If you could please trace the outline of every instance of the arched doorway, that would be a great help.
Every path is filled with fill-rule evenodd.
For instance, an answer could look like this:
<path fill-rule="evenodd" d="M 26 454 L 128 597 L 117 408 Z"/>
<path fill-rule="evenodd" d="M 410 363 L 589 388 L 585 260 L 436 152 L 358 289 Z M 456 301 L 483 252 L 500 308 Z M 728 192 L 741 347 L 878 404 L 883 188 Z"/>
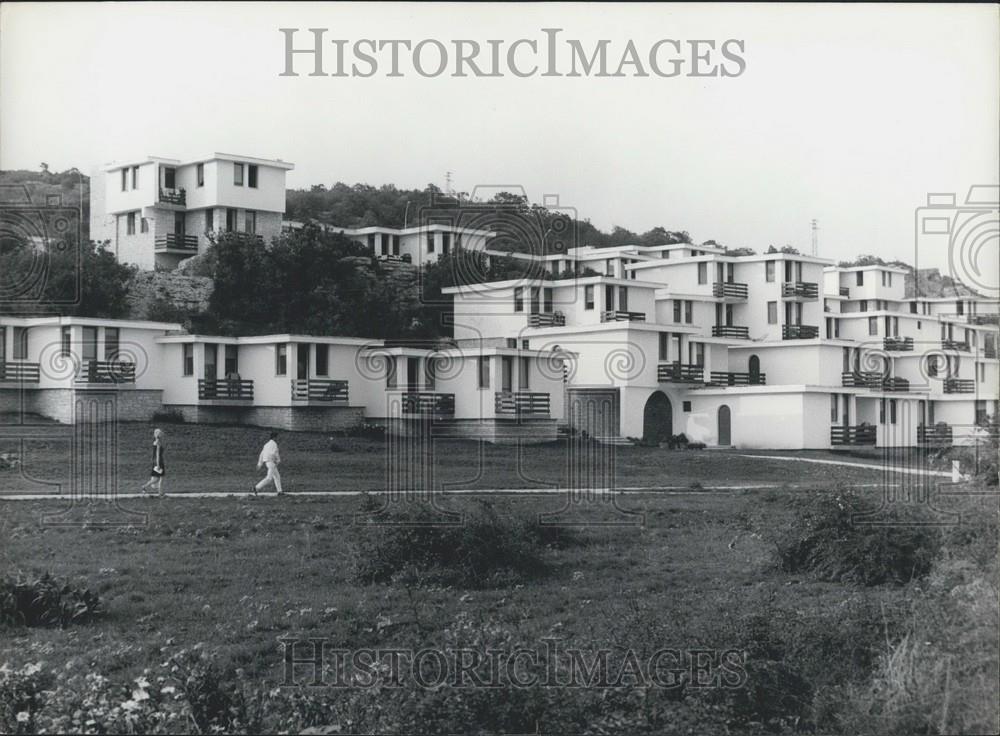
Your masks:
<path fill-rule="evenodd" d="M 673 435 L 672 414 L 672 406 L 668 397 L 661 391 L 656 391 L 650 396 L 645 405 L 643 423 L 643 443 L 657 443 L 668 440 Z"/>
<path fill-rule="evenodd" d="M 760 373 L 760 361 L 758 355 L 751 355 L 748 362 L 748 370 L 751 384 L 755 384 L 759 383 Z"/>
<path fill-rule="evenodd" d="M 731 412 L 728 405 L 721 405 L 718 410 L 718 442 L 719 446 L 727 446 L 731 445 Z"/>

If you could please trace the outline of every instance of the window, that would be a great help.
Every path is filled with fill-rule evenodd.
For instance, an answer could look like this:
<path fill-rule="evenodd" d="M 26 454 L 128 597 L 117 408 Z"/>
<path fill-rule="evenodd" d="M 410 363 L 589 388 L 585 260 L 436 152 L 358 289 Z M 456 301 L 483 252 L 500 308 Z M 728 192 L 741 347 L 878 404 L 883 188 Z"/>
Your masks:
<path fill-rule="evenodd" d="M 515 287 L 513 296 L 514 300 L 514 312 L 523 312 L 524 308 L 524 304 L 523 287 Z"/>
<path fill-rule="evenodd" d="M 505 338 L 505 343 L 507 348 L 516 349 L 517 347 L 517 338 Z"/>
<path fill-rule="evenodd" d="M 704 262 L 697 263 L 697 272 L 698 284 L 707 284 L 707 266 L 708 264 Z"/>
<path fill-rule="evenodd" d="M 490 357 L 479 356 L 478 361 L 478 389 L 488 389 L 490 386 Z"/>
<path fill-rule="evenodd" d="M 175 188 L 176 182 L 176 170 L 172 167 L 163 167 L 164 188 L 171 190 Z"/>
<path fill-rule="evenodd" d="M 778 324 L 778 318 L 777 301 L 768 301 L 767 304 L 767 320 L 768 324 Z"/>
<path fill-rule="evenodd" d="M 121 191 L 127 191 L 128 185 L 128 169 L 124 167 L 121 171 Z"/>
<path fill-rule="evenodd" d="M 856 285 L 861 287 L 864 283 L 864 275 L 863 271 L 856 271 Z"/>
<path fill-rule="evenodd" d="M 543 311 L 546 313 L 553 313 L 553 290 L 550 286 L 543 289 Z"/>
<path fill-rule="evenodd" d="M 692 402 L 690 401 L 682 401 L 682 410 L 685 412 L 690 412 L 692 408 Z"/>
<path fill-rule="evenodd" d="M 450 243 L 451 237 L 449 233 L 442 233 L 442 253 L 446 255 L 449 253 L 450 249 L 451 241 Z"/>
<path fill-rule="evenodd" d="M 367 246 L 374 254 L 375 246 L 375 234 L 371 233 L 367 235 Z"/>
<path fill-rule="evenodd" d="M 193 343 L 184 343 L 182 346 L 182 375 L 187 376 L 192 376 L 194 373 L 194 358 Z"/>
<path fill-rule="evenodd" d="M 614 276 L 614 265 L 612 259 L 606 259 L 605 264 L 605 274 L 609 276 Z"/>
<path fill-rule="evenodd" d="M 24 327 L 14 327 L 12 332 L 13 344 L 13 360 L 26 360 L 28 355 L 28 328 Z"/>
<path fill-rule="evenodd" d="M 387 389 L 395 388 L 396 386 L 397 362 L 395 356 L 387 356 L 385 361 L 386 365 L 386 385 Z"/>
<path fill-rule="evenodd" d="M 665 362 L 668 358 L 669 333 L 661 332 L 659 335 L 659 344 L 658 359 Z"/>
<path fill-rule="evenodd" d="M 618 309 L 622 311 L 628 311 L 628 292 L 627 287 L 619 287 L 619 304 Z"/>
<path fill-rule="evenodd" d="M 839 412 L 838 411 L 838 398 L 839 398 L 837 394 L 830 394 L 831 401 L 830 410 L 831 410 L 830 419 L 832 423 L 836 423 L 838 419 Z"/>
<path fill-rule="evenodd" d="M 256 211 L 250 210 L 245 210 L 245 224 L 244 230 L 248 233 L 256 233 L 257 223 Z"/>
<path fill-rule="evenodd" d="M 868 335 L 878 335 L 878 318 L 873 316 L 868 318 Z"/>
<path fill-rule="evenodd" d="M 258 188 L 258 165 L 248 165 L 248 186 L 252 188 Z"/>
<path fill-rule="evenodd" d="M 234 186 L 244 186 L 244 164 L 240 163 L 234 163 Z"/>
<path fill-rule="evenodd" d="M 277 376 L 283 376 L 287 374 L 287 344 L 277 344 L 275 351 L 275 372 Z"/>
<path fill-rule="evenodd" d="M 207 234 L 213 231 L 214 227 L 214 210 L 208 207 L 205 211 L 205 225 L 204 232 Z"/>
<path fill-rule="evenodd" d="M 196 174 L 197 186 L 200 187 L 204 186 L 204 166 L 203 162 L 196 165 Z"/>
<path fill-rule="evenodd" d="M 693 301 L 687 300 L 685 303 L 685 322 L 689 324 L 693 323 Z"/>
<path fill-rule="evenodd" d="M 765 277 L 767 282 L 775 282 L 775 263 L 773 260 L 765 261 Z"/>
<path fill-rule="evenodd" d="M 148 219 L 144 217 L 140 218 L 140 233 L 149 233 L 149 228 Z"/>
<path fill-rule="evenodd" d="M 238 376 L 239 372 L 238 355 L 238 345 L 228 344 L 224 346 L 224 374 L 227 379 L 231 376 Z"/>
<path fill-rule="evenodd" d="M 426 237 L 427 249 L 427 253 L 435 253 L 435 238 L 433 233 L 428 233 Z"/>
<path fill-rule="evenodd" d="M 886 424 L 886 406 L 887 402 L 884 398 L 879 401 L 879 424 Z"/>
<path fill-rule="evenodd" d="M 887 274 L 887 285 L 888 287 L 892 287 L 892 276 L 893 278 L 892 272 L 886 272 Z"/>
<path fill-rule="evenodd" d="M 139 166 L 133 166 L 131 170 L 131 186 L 133 190 L 138 189 L 138 180 Z"/>
<path fill-rule="evenodd" d="M 887 272 L 885 271 L 880 271 L 881 277 L 881 282 L 883 287 L 887 286 Z"/>
<path fill-rule="evenodd" d="M 676 323 L 680 323 L 682 320 L 682 301 L 675 299 L 673 302 L 673 321 Z"/>
<path fill-rule="evenodd" d="M 319 376 L 329 376 L 329 345 L 325 344 L 315 344 L 315 356 L 316 374 Z"/>
<path fill-rule="evenodd" d="M 595 302 L 594 285 L 586 285 L 584 290 L 585 310 L 593 310 L 595 306 Z"/>
<path fill-rule="evenodd" d="M 389 255 L 389 235 L 386 233 L 382 233 L 379 238 L 380 244 L 380 253 L 383 255 Z"/>
<path fill-rule="evenodd" d="M 863 312 L 867 312 L 868 310 L 868 301 L 866 300 L 861 300 L 859 304 L 859 311 Z"/>
<path fill-rule="evenodd" d="M 530 368 L 531 362 L 528 357 L 521 357 L 520 362 L 518 376 L 519 389 L 524 390 L 528 390 L 530 387 Z"/>
<path fill-rule="evenodd" d="M 237 230 L 238 209 L 233 208 L 226 208 L 226 230 L 229 232 L 233 232 Z"/>
<path fill-rule="evenodd" d="M 117 360 L 120 346 L 120 332 L 119 328 L 105 328 L 104 359 L 107 361 Z"/>
<path fill-rule="evenodd" d="M 917 302 L 913 301 L 915 302 L 910 302 L 910 313 L 915 314 L 916 314 L 918 310 L 917 307 Z"/>
<path fill-rule="evenodd" d="M 540 291 L 539 287 L 530 287 L 530 314 L 538 314 L 540 307 Z"/>
<path fill-rule="evenodd" d="M 71 354 L 71 327 L 65 325 L 61 330 L 61 340 L 60 353 L 62 357 L 69 357 Z M 2 362 L 3 356 L 3 350 L 0 346 L 0 362 Z M 1 327 L 0 330 L 0 339 L 3 339 L 3 332 Z"/>
<path fill-rule="evenodd" d="M 392 255 L 400 255 L 400 235 L 392 235 Z"/>
<path fill-rule="evenodd" d="M 889 403 L 890 423 L 894 425 L 897 423 L 897 399 L 890 399 Z"/>
<path fill-rule="evenodd" d="M 136 232 L 136 212 L 129 212 L 126 216 L 126 235 L 134 235 Z"/>
<path fill-rule="evenodd" d="M 964 302 L 962 301 L 957 301 L 956 304 L 956 311 L 958 315 L 963 315 L 964 313 Z"/>
<path fill-rule="evenodd" d="M 697 367 L 704 367 L 704 344 L 699 342 L 693 342 L 695 343 L 690 343 L 691 363 Z"/>

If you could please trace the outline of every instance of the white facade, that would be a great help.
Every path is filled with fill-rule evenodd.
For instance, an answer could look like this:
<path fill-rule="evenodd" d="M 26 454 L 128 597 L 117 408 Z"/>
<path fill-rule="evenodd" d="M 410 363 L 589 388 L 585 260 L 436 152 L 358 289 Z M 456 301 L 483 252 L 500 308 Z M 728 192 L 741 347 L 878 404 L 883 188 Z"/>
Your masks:
<path fill-rule="evenodd" d="M 209 156 L 187 161 L 155 157 L 108 164 L 92 174 L 90 226 L 91 240 L 108 242 L 109 248 L 121 262 L 134 264 L 144 269 L 173 269 L 180 260 L 203 251 L 218 232 L 240 232 L 268 241 L 280 233 L 285 204 L 285 176 L 294 165 L 283 161 L 216 153 Z"/>

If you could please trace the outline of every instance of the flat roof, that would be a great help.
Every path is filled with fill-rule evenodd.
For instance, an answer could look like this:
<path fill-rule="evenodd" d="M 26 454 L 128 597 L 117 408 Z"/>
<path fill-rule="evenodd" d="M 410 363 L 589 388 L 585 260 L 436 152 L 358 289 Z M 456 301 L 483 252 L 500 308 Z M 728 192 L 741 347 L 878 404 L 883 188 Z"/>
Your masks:
<path fill-rule="evenodd" d="M 148 155 L 146 157 L 118 162 L 113 161 L 102 166 L 102 171 L 112 171 L 118 169 L 150 163 L 158 163 L 175 166 L 184 166 L 216 160 L 222 160 L 266 166 L 288 170 L 294 169 L 294 164 L 280 159 L 268 159 L 250 156 L 216 152 L 201 157 L 185 160 Z"/>

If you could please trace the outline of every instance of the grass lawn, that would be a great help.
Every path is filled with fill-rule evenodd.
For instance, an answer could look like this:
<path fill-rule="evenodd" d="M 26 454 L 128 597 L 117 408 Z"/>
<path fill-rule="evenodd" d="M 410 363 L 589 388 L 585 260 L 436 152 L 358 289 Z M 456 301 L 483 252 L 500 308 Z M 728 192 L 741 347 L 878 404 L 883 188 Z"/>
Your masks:
<path fill-rule="evenodd" d="M 867 469 L 742 457 L 739 450 L 685 451 L 638 447 L 614 447 L 614 455 L 617 487 L 639 487 L 783 484 L 812 488 L 840 483 L 878 483 L 880 473 Z M 164 425 L 167 443 L 168 492 L 245 492 L 260 476 L 255 467 L 260 448 L 267 439 L 267 430 L 246 427 L 201 425 Z M 482 489 L 567 487 L 567 445 L 563 442 L 521 448 L 450 440 L 436 443 L 427 455 L 438 488 Z M 333 441 L 339 451 L 330 451 L 330 437 L 324 433 L 286 432 L 280 436 L 283 482 L 288 492 L 377 490 L 385 488 L 390 457 L 384 440 L 336 437 Z M 70 433 L 66 427 L 65 438 L 25 440 L 22 465 L 29 480 L 11 472 L 0 471 L 0 492 L 53 492 L 52 482 L 68 488 L 69 476 Z M 134 492 L 149 476 L 153 424 L 126 423 L 119 426 L 116 461 L 119 492 Z M 809 452 L 807 457 L 868 462 L 827 452 Z M 0 452 L 20 452 L 17 441 L 0 439 Z M 402 485 L 421 485 L 418 478 Z"/>

